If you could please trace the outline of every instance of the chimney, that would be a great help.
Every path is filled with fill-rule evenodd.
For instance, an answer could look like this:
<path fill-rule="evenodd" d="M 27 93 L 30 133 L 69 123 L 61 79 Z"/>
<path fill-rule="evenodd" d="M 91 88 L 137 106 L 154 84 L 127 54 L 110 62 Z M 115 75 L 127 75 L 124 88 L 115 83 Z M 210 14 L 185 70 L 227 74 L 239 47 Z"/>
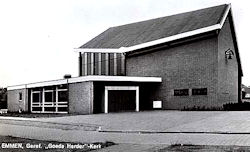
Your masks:
<path fill-rule="evenodd" d="M 64 79 L 68 79 L 71 78 L 71 74 L 65 74 L 64 77 Z"/>

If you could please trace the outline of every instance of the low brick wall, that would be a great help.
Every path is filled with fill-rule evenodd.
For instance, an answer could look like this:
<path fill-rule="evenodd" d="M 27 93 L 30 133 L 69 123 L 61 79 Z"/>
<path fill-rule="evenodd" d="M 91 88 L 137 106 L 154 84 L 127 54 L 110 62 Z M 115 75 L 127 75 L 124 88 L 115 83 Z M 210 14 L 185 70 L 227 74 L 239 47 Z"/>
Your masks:
<path fill-rule="evenodd" d="M 89 114 L 93 113 L 93 82 L 83 82 L 79 83 L 75 83 L 69 84 L 69 113 L 85 114 Z"/>

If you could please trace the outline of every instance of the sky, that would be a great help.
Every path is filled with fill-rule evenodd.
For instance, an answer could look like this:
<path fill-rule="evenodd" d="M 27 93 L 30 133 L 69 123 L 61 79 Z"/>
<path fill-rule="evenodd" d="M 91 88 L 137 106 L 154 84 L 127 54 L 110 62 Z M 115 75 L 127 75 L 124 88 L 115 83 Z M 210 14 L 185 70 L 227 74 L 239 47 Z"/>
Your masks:
<path fill-rule="evenodd" d="M 250 86 L 250 70 L 249 66 L 250 62 L 249 58 L 250 56 L 248 35 L 250 35 L 250 10 L 247 0 L 104 0 L 13 0 L 0 0 L 0 87 L 50 80 L 62 79 L 65 74 L 71 74 L 73 77 L 78 76 L 78 54 L 74 50 L 91 39 L 110 27 L 149 19 L 161 17 L 227 3 L 231 3 L 239 48 L 244 77 L 243 78 L 243 84 Z"/>

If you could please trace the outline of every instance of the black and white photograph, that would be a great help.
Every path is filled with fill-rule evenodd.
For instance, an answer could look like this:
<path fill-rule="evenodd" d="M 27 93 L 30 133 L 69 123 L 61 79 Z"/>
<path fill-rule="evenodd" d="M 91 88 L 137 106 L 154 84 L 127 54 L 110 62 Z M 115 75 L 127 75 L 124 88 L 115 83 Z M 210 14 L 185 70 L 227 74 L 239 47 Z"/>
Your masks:
<path fill-rule="evenodd" d="M 250 151 L 250 53 L 249 49 L 250 21 L 250 2 L 241 0 L 101 0 L 1 0 L 0 6 L 0 151 L 7 152 L 83 152 L 163 152 L 174 151 L 179 152 L 188 151 L 192 152 L 213 151 Z"/>

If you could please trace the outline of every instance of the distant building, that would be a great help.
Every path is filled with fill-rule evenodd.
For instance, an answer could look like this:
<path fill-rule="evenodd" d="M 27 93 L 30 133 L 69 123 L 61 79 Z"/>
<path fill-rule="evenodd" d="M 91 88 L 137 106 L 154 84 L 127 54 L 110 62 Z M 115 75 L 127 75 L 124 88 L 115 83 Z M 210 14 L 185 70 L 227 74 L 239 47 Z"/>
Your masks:
<path fill-rule="evenodd" d="M 242 84 L 242 102 L 250 102 L 250 87 L 248 87 Z"/>
<path fill-rule="evenodd" d="M 221 5 L 190 12 L 138 22 L 110 28 L 77 49 L 79 53 L 79 77 L 43 82 L 8 87 L 8 107 L 9 111 L 17 111 L 21 109 L 23 111 L 43 113 L 51 112 L 56 113 L 79 113 L 83 114 L 117 112 L 118 111 L 137 111 L 159 109 L 178 109 L 191 108 L 195 106 L 210 108 L 222 108 L 223 104 L 241 101 L 241 79 L 243 75 L 231 9 L 231 5 Z"/>

